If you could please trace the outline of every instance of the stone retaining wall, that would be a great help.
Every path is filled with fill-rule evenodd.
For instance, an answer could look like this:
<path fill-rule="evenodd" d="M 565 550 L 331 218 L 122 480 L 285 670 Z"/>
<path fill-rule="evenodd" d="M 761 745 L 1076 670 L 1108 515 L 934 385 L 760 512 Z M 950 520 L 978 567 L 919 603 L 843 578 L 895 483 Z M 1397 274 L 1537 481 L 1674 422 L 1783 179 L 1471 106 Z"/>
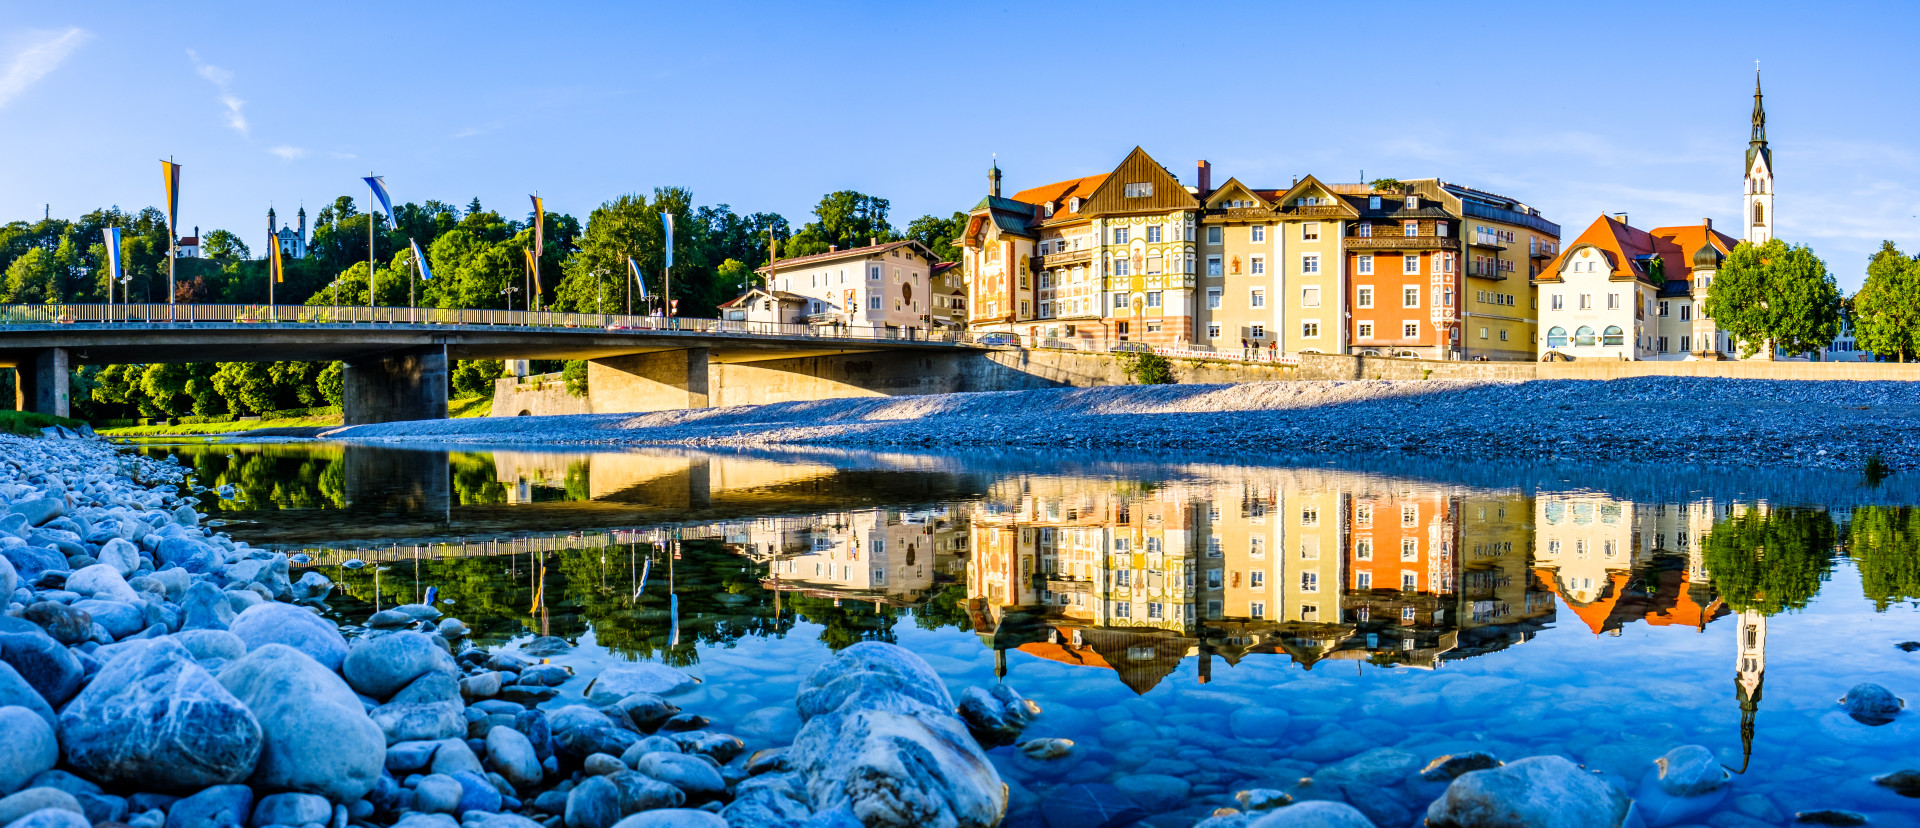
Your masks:
<path fill-rule="evenodd" d="M 495 380 L 493 399 L 489 416 L 496 417 L 563 415 L 593 413 L 589 398 L 570 396 L 557 373 L 538 377 L 528 377 L 526 384 L 514 377 L 506 377 Z"/>

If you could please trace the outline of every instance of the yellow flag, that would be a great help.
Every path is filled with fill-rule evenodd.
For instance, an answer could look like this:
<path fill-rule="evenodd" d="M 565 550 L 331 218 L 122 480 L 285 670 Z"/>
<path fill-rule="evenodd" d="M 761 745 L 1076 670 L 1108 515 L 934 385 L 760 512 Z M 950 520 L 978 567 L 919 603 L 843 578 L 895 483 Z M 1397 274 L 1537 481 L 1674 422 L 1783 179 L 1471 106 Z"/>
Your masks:
<path fill-rule="evenodd" d="M 272 280 L 276 283 L 284 283 L 284 268 L 281 249 L 276 239 L 270 239 L 270 273 Z"/>

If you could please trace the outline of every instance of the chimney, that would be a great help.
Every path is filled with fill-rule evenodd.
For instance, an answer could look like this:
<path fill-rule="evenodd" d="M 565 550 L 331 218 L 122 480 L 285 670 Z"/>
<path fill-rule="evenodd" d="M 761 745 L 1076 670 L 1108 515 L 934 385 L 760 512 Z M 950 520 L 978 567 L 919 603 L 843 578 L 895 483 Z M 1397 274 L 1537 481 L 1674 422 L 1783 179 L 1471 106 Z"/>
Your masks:
<path fill-rule="evenodd" d="M 1712 228 L 1712 220 L 1709 216 L 1709 218 L 1702 218 L 1702 226 L 1710 231 Z"/>
<path fill-rule="evenodd" d="M 829 250 L 830 253 L 837 252 L 837 245 L 830 245 Z"/>
<path fill-rule="evenodd" d="M 870 237 L 869 242 L 869 246 L 878 246 L 877 237 Z"/>
<path fill-rule="evenodd" d="M 1628 217 L 1629 219 L 1629 214 L 1625 212 L 1614 213 L 1615 220 L 1624 225 L 1629 224 Z"/>
<path fill-rule="evenodd" d="M 1211 192 L 1211 163 L 1203 159 L 1198 162 L 1197 184 L 1199 197 L 1205 198 Z"/>

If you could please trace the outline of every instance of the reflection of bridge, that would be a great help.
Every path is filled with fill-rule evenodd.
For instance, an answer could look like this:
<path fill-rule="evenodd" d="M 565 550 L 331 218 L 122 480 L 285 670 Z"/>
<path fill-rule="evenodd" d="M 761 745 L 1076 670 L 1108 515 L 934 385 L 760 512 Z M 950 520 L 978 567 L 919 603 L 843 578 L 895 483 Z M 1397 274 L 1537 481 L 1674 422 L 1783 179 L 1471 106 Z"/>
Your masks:
<path fill-rule="evenodd" d="M 309 361 L 342 361 L 346 363 L 344 405 L 347 424 L 446 417 L 448 359 L 585 359 L 607 373 L 605 385 L 625 391 L 625 398 L 609 398 L 597 408 L 608 411 L 705 406 L 708 366 L 871 352 L 955 353 L 972 350 L 963 335 L 887 328 L 831 327 L 702 319 L 518 311 L 376 307 L 228 305 L 0 305 L 0 365 L 16 368 L 18 408 L 63 416 L 69 412 L 67 380 L 70 367 L 83 364 Z"/>

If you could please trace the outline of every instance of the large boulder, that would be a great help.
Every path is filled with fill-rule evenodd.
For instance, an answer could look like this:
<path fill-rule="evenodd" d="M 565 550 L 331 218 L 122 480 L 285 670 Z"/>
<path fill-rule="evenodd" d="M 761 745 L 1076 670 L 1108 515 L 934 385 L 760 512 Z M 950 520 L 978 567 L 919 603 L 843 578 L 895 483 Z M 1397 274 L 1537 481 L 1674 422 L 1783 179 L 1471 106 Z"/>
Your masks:
<path fill-rule="evenodd" d="M 65 589 L 83 596 L 133 604 L 141 600 L 137 593 L 130 587 L 117 567 L 103 562 L 75 570 L 67 579 Z"/>
<path fill-rule="evenodd" d="M 52 708 L 41 694 L 25 681 L 8 662 L 0 661 L 0 707 L 16 706 L 25 708 L 36 714 L 52 729 L 57 729 L 57 718 Z"/>
<path fill-rule="evenodd" d="M 84 611 L 90 615 L 94 623 L 103 628 L 115 639 L 125 638 L 139 632 L 147 626 L 145 612 L 141 606 L 126 602 L 100 599 L 82 599 L 73 603 L 71 608 Z"/>
<path fill-rule="evenodd" d="M 50 570 L 65 570 L 69 567 L 66 557 L 54 549 L 37 546 L 12 546 L 0 549 L 0 556 L 7 560 L 12 568 L 16 570 L 19 582 L 30 583 L 38 579 L 43 572 Z"/>
<path fill-rule="evenodd" d="M 40 786 L 26 789 L 0 799 L 0 825 L 8 825 L 33 813 L 48 810 L 58 810 L 70 812 L 77 817 L 83 817 L 84 809 L 73 795 L 57 788 Z"/>
<path fill-rule="evenodd" d="M 1905 702 L 1880 685 L 1869 683 L 1863 683 L 1852 687 L 1840 701 L 1848 715 L 1858 722 L 1872 726 L 1879 726 L 1892 722 L 1903 710 Z"/>
<path fill-rule="evenodd" d="M 252 710 L 264 733 L 264 743 L 251 783 L 262 790 L 313 793 L 346 804 L 364 797 L 377 783 L 385 758 L 386 739 L 378 726 L 368 717 L 358 698 L 341 678 L 304 653 L 282 644 L 267 644 L 228 664 L 220 673 L 220 682 Z"/>
<path fill-rule="evenodd" d="M 953 701 L 932 669 L 920 657 L 894 645 L 865 641 L 848 648 L 809 675 L 800 687 L 798 703 L 807 720 L 789 753 L 794 768 L 805 779 L 810 802 L 819 813 L 846 808 L 867 828 L 990 828 L 1002 820 L 1007 804 L 1006 786 L 954 709 Z"/>
<path fill-rule="evenodd" d="M 247 707 L 196 663 L 185 647 L 167 637 L 129 642 L 60 713 L 60 732 L 68 764 L 95 781 L 109 785 L 170 792 L 187 792 L 246 779 L 253 771 L 262 746 L 262 729 Z"/>
<path fill-rule="evenodd" d="M 102 564 L 110 566 L 123 577 L 131 577 L 139 569 L 141 562 L 138 546 L 123 538 L 115 537 L 106 541 L 95 556 Z"/>
<path fill-rule="evenodd" d="M 84 668 L 69 650 L 34 624 L 23 619 L 0 616 L 0 660 L 9 664 L 27 684 L 40 694 L 46 703 L 56 708 L 64 704 L 78 692 L 82 683 Z"/>
<path fill-rule="evenodd" d="M 209 582 L 199 580 L 186 589 L 181 601 L 181 629 L 201 629 L 228 630 L 235 613 L 224 592 Z"/>
<path fill-rule="evenodd" d="M 485 739 L 487 763 L 513 786 L 516 791 L 530 792 L 542 781 L 543 773 L 538 756 L 530 740 L 521 732 L 510 727 L 498 725 L 489 730 Z"/>
<path fill-rule="evenodd" d="M 1632 802 L 1627 796 L 1596 775 L 1559 756 L 1538 756 L 1519 760 L 1500 767 L 1466 773 L 1453 780 L 1441 797 L 1430 804 L 1425 814 L 1428 828 L 1619 828 Z"/>
<path fill-rule="evenodd" d="M 459 671 L 450 654 L 426 634 L 415 632 L 401 632 L 368 639 L 361 639 L 350 648 L 341 667 L 341 673 L 353 690 L 382 700 L 390 697 L 424 674 L 436 671 L 458 676 Z"/>
<path fill-rule="evenodd" d="M 179 535 L 174 535 L 162 539 L 153 551 L 157 567 L 177 566 L 194 575 L 209 572 L 224 556 L 218 549 L 200 540 Z"/>
<path fill-rule="evenodd" d="M 2 706 L 0 712 L 0 762 L 0 795 L 12 794 L 24 787 L 36 776 L 52 769 L 59 759 L 59 747 L 54 731 L 35 711 L 19 706 Z"/>
<path fill-rule="evenodd" d="M 228 625 L 228 630 L 241 639 L 250 651 L 268 643 L 284 644 L 305 653 L 332 671 L 339 671 L 348 651 L 347 642 L 335 626 L 312 611 L 294 605 L 276 602 L 256 604 L 239 613 Z"/>

